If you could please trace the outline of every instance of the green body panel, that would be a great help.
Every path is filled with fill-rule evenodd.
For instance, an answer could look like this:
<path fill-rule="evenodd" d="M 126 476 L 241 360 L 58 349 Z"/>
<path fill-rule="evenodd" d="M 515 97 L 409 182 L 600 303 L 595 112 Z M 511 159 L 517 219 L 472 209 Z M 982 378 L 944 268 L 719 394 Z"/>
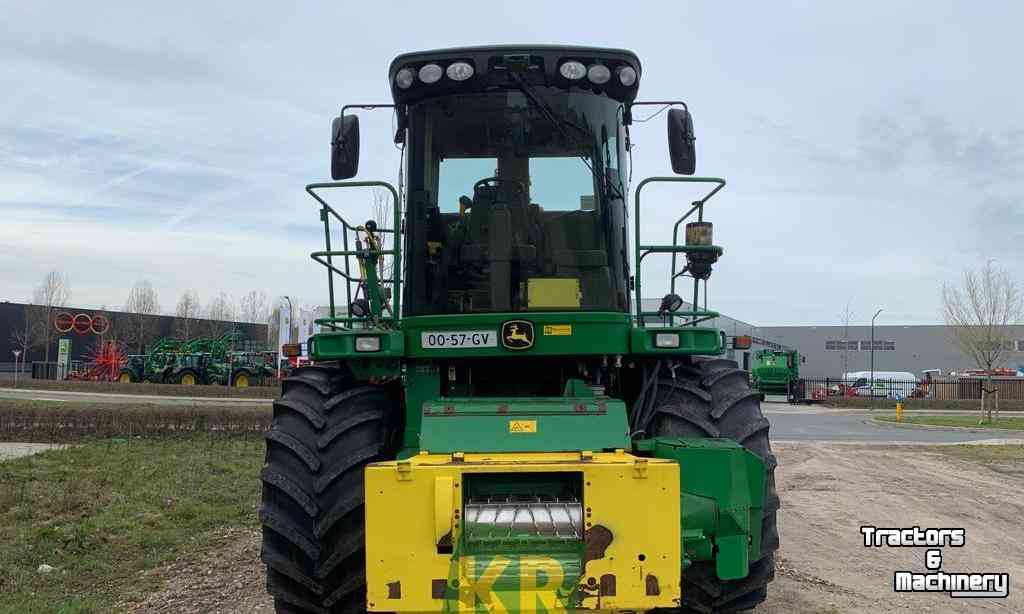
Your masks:
<path fill-rule="evenodd" d="M 719 355 L 724 351 L 723 338 L 719 329 L 715 328 L 686 326 L 685 327 L 645 328 L 634 328 L 630 330 L 630 345 L 632 354 L 662 354 L 677 355 L 682 354 Z M 655 347 L 655 334 L 679 334 L 680 348 L 661 348 Z"/>
<path fill-rule="evenodd" d="M 631 446 L 624 402 L 616 399 L 590 396 L 545 398 L 527 397 L 501 398 L 447 398 L 423 403 L 419 448 L 433 453 L 468 452 L 523 452 L 626 449 Z"/>
<path fill-rule="evenodd" d="M 749 563 L 760 558 L 761 533 L 765 486 L 765 470 L 763 461 L 736 442 L 722 439 L 678 439 L 659 438 L 635 442 L 636 449 L 657 458 L 673 459 L 680 464 L 680 481 L 683 553 L 688 562 L 715 559 L 717 576 L 724 580 L 743 578 L 748 574 Z"/>
<path fill-rule="evenodd" d="M 768 349 L 757 352 L 751 371 L 752 386 L 763 392 L 785 394 L 790 391 L 791 384 L 799 379 L 800 354 L 794 350 L 785 351 Z"/>
<path fill-rule="evenodd" d="M 402 328 L 405 335 L 409 356 L 415 358 L 484 357 L 496 357 L 514 355 L 622 354 L 629 353 L 628 332 L 630 325 L 629 314 L 612 312 L 514 312 L 510 313 L 444 315 L 407 317 L 402 319 Z M 499 339 L 496 347 L 452 349 L 423 349 L 422 344 L 422 333 L 430 331 L 491 330 L 498 334 L 503 323 L 509 320 L 524 320 L 534 323 L 534 346 L 524 350 L 510 350 L 502 346 Z M 544 326 L 560 326 L 571 325 L 571 335 L 545 334 Z"/>
<path fill-rule="evenodd" d="M 401 357 L 405 355 L 405 348 L 404 337 L 401 331 L 375 328 L 365 329 L 340 330 L 316 334 L 309 339 L 310 356 L 315 360 L 359 359 L 374 360 L 384 358 Z M 355 348 L 356 337 L 380 337 L 380 351 L 374 352 L 357 352 Z"/>
<path fill-rule="evenodd" d="M 362 329 L 347 329 L 318 333 L 310 339 L 310 354 L 314 360 L 397 358 L 402 357 L 418 359 L 481 358 L 510 356 L 667 354 L 678 355 L 718 355 L 724 351 L 721 334 L 718 328 L 685 326 L 669 328 L 650 328 L 634 327 L 629 314 L 612 312 L 517 312 L 509 313 L 420 316 L 402 318 L 399 330 L 378 328 Z M 493 331 L 496 341 L 494 347 L 423 348 L 422 336 L 426 332 L 455 332 L 459 331 Z M 534 325 L 534 342 L 532 347 L 520 350 L 508 349 L 500 343 L 499 334 L 503 323 L 510 320 L 526 320 Z M 355 338 L 379 335 L 381 351 L 369 353 L 355 351 Z M 679 348 L 655 348 L 654 334 L 672 332 L 679 333 L 680 343 Z"/>

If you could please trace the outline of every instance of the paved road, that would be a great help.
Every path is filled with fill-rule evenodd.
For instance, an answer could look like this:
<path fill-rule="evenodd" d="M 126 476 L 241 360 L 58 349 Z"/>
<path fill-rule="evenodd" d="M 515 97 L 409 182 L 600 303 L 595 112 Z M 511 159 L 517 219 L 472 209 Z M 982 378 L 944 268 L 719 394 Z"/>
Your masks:
<path fill-rule="evenodd" d="M 999 439 L 1024 439 L 1024 432 L 1017 431 L 983 432 L 930 430 L 879 425 L 870 422 L 872 415 L 868 412 L 860 410 L 843 410 L 829 409 L 812 406 L 793 406 L 782 403 L 767 402 L 762 405 L 763 411 L 771 424 L 771 436 L 773 441 L 821 441 L 879 443 L 905 442 L 910 443 L 950 443 Z M 892 413 L 879 410 L 875 415 L 883 415 Z"/>
<path fill-rule="evenodd" d="M 181 397 L 158 395 L 138 395 L 114 393 L 103 393 L 26 389 L 0 388 L 0 398 L 30 400 L 69 401 L 83 401 L 104 402 L 113 404 L 124 403 L 147 403 L 165 405 L 268 405 L 272 403 L 271 399 L 264 398 L 208 397 Z"/>

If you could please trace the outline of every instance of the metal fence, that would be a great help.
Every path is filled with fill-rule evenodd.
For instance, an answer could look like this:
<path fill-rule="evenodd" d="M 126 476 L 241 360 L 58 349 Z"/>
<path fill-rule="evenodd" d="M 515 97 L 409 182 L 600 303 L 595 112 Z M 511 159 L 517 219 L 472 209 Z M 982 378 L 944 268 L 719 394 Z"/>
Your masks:
<path fill-rule="evenodd" d="M 905 380 L 875 379 L 873 383 L 863 378 L 855 381 L 839 378 L 804 379 L 804 394 L 806 399 L 821 400 L 840 397 L 859 398 L 961 400 L 980 400 L 985 389 L 998 395 L 1001 400 L 1024 400 L 1024 377 L 973 377 L 955 378 L 950 377 L 919 380 Z"/>

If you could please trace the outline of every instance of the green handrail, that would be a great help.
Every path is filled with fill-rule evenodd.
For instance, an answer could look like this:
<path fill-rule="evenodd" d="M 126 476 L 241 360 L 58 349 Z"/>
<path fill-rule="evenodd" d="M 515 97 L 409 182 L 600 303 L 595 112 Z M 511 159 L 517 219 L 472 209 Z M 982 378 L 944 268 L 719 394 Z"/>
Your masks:
<path fill-rule="evenodd" d="M 397 191 L 390 183 L 382 181 L 340 181 L 308 184 L 305 189 L 321 206 L 321 218 L 324 223 L 326 250 L 311 253 L 311 258 L 327 267 L 330 317 L 324 320 L 335 321 L 345 320 L 337 317 L 334 290 L 333 276 L 336 272 L 346 280 L 346 307 L 352 302 L 351 285 L 352 277 L 348 257 L 358 253 L 349 249 L 347 231 L 357 231 L 356 227 L 350 224 L 322 198 L 316 193 L 316 189 L 323 189 L 347 187 L 383 187 L 391 192 L 394 212 L 392 229 L 378 228 L 377 232 L 395 234 L 393 249 L 380 251 L 379 256 L 392 255 L 394 262 L 394 272 L 390 280 L 383 280 L 382 284 L 390 281 L 393 285 L 392 299 L 394 316 L 396 320 L 400 313 L 400 298 L 402 262 L 401 253 L 401 205 Z M 343 250 L 333 252 L 331 248 L 329 215 L 335 217 L 342 225 Z M 344 256 L 344 272 L 333 265 L 333 256 Z M 321 259 L 326 257 L 326 262 Z"/>
<path fill-rule="evenodd" d="M 713 196 L 727 184 L 723 178 L 711 177 L 650 177 L 643 180 L 638 184 L 634 194 L 635 202 L 635 261 L 636 271 L 634 284 L 637 319 L 642 327 L 644 320 L 641 299 L 642 295 L 641 268 L 642 259 L 648 253 L 672 253 L 673 257 L 671 288 L 674 293 L 676 273 L 676 253 L 691 251 L 709 251 L 713 249 L 721 253 L 721 248 L 716 246 L 696 246 L 688 247 L 678 245 L 678 229 L 681 223 L 695 211 L 700 210 L 702 215 L 703 205 Z M 640 241 L 641 229 L 640 198 L 642 190 L 648 183 L 713 183 L 718 185 L 701 199 L 693 202 L 692 207 L 676 221 L 673 230 L 673 242 L 672 246 L 656 245 L 643 245 Z M 694 304 L 692 309 L 697 310 L 698 306 Z"/>

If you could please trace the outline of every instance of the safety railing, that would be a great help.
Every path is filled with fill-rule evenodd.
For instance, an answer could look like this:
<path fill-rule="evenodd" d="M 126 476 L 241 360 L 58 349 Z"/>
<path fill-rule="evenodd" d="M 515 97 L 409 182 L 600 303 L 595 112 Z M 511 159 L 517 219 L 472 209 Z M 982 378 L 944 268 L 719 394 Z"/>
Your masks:
<path fill-rule="evenodd" d="M 365 232 L 364 226 L 353 226 L 321 197 L 317 190 L 340 188 L 373 187 L 386 188 L 391 194 L 393 206 L 392 228 L 376 228 L 375 233 L 392 235 L 392 248 L 375 251 L 378 258 L 392 257 L 392 277 L 378 280 L 382 286 L 391 284 L 391 317 L 381 320 L 385 322 L 397 320 L 400 313 L 401 264 L 401 205 L 397 191 L 390 183 L 381 181 L 345 181 L 308 184 L 305 189 L 320 205 L 320 218 L 324 225 L 325 250 L 311 253 L 311 258 L 327 268 L 329 300 L 329 317 L 316 319 L 315 323 L 332 329 L 351 328 L 354 323 L 367 322 L 365 318 L 338 315 L 334 287 L 335 275 L 340 276 L 345 283 L 345 313 L 348 314 L 353 300 L 353 285 L 357 295 L 361 284 L 367 282 L 361 275 L 353 272 L 350 258 L 367 255 L 367 248 L 360 250 L 353 249 L 350 240 L 350 231 L 357 237 L 359 232 Z M 342 250 L 332 249 L 331 224 L 332 217 L 341 225 Z M 335 263 L 335 258 L 342 258 L 340 269 Z"/>
<path fill-rule="evenodd" d="M 912 399 L 928 399 L 936 401 L 979 401 L 986 394 L 999 397 L 1001 401 L 1024 402 L 1024 377 L 968 377 L 941 376 L 931 379 L 899 380 L 877 377 L 872 381 L 868 378 L 803 378 L 806 399 L 815 400 L 862 399 L 881 398 L 893 400 Z"/>
<path fill-rule="evenodd" d="M 672 254 L 670 292 L 675 295 L 676 279 L 685 275 L 688 271 L 687 267 L 677 271 L 678 265 L 677 254 L 698 253 L 702 252 L 720 256 L 723 251 L 721 247 L 713 245 L 679 245 L 679 229 L 681 224 L 696 211 L 698 215 L 698 221 L 703 221 L 703 210 L 705 203 L 726 185 L 726 180 L 715 177 L 650 177 L 640 182 L 635 191 L 635 264 L 636 268 L 634 288 L 635 292 L 636 319 L 640 326 L 644 326 L 645 318 L 669 316 L 669 325 L 674 325 L 675 317 L 687 318 L 686 324 L 695 326 L 699 323 L 719 317 L 719 312 L 707 310 L 707 281 L 704 279 L 705 295 L 705 304 L 703 310 L 699 306 L 699 289 L 700 279 L 693 277 L 693 298 L 690 310 L 665 313 L 643 310 L 641 299 L 642 295 L 642 261 L 648 254 Z M 707 183 L 716 184 L 714 188 L 702 198 L 691 203 L 691 208 L 677 219 L 673 227 L 672 245 L 661 245 L 641 244 L 641 214 L 640 199 L 643 188 L 650 183 Z"/>

